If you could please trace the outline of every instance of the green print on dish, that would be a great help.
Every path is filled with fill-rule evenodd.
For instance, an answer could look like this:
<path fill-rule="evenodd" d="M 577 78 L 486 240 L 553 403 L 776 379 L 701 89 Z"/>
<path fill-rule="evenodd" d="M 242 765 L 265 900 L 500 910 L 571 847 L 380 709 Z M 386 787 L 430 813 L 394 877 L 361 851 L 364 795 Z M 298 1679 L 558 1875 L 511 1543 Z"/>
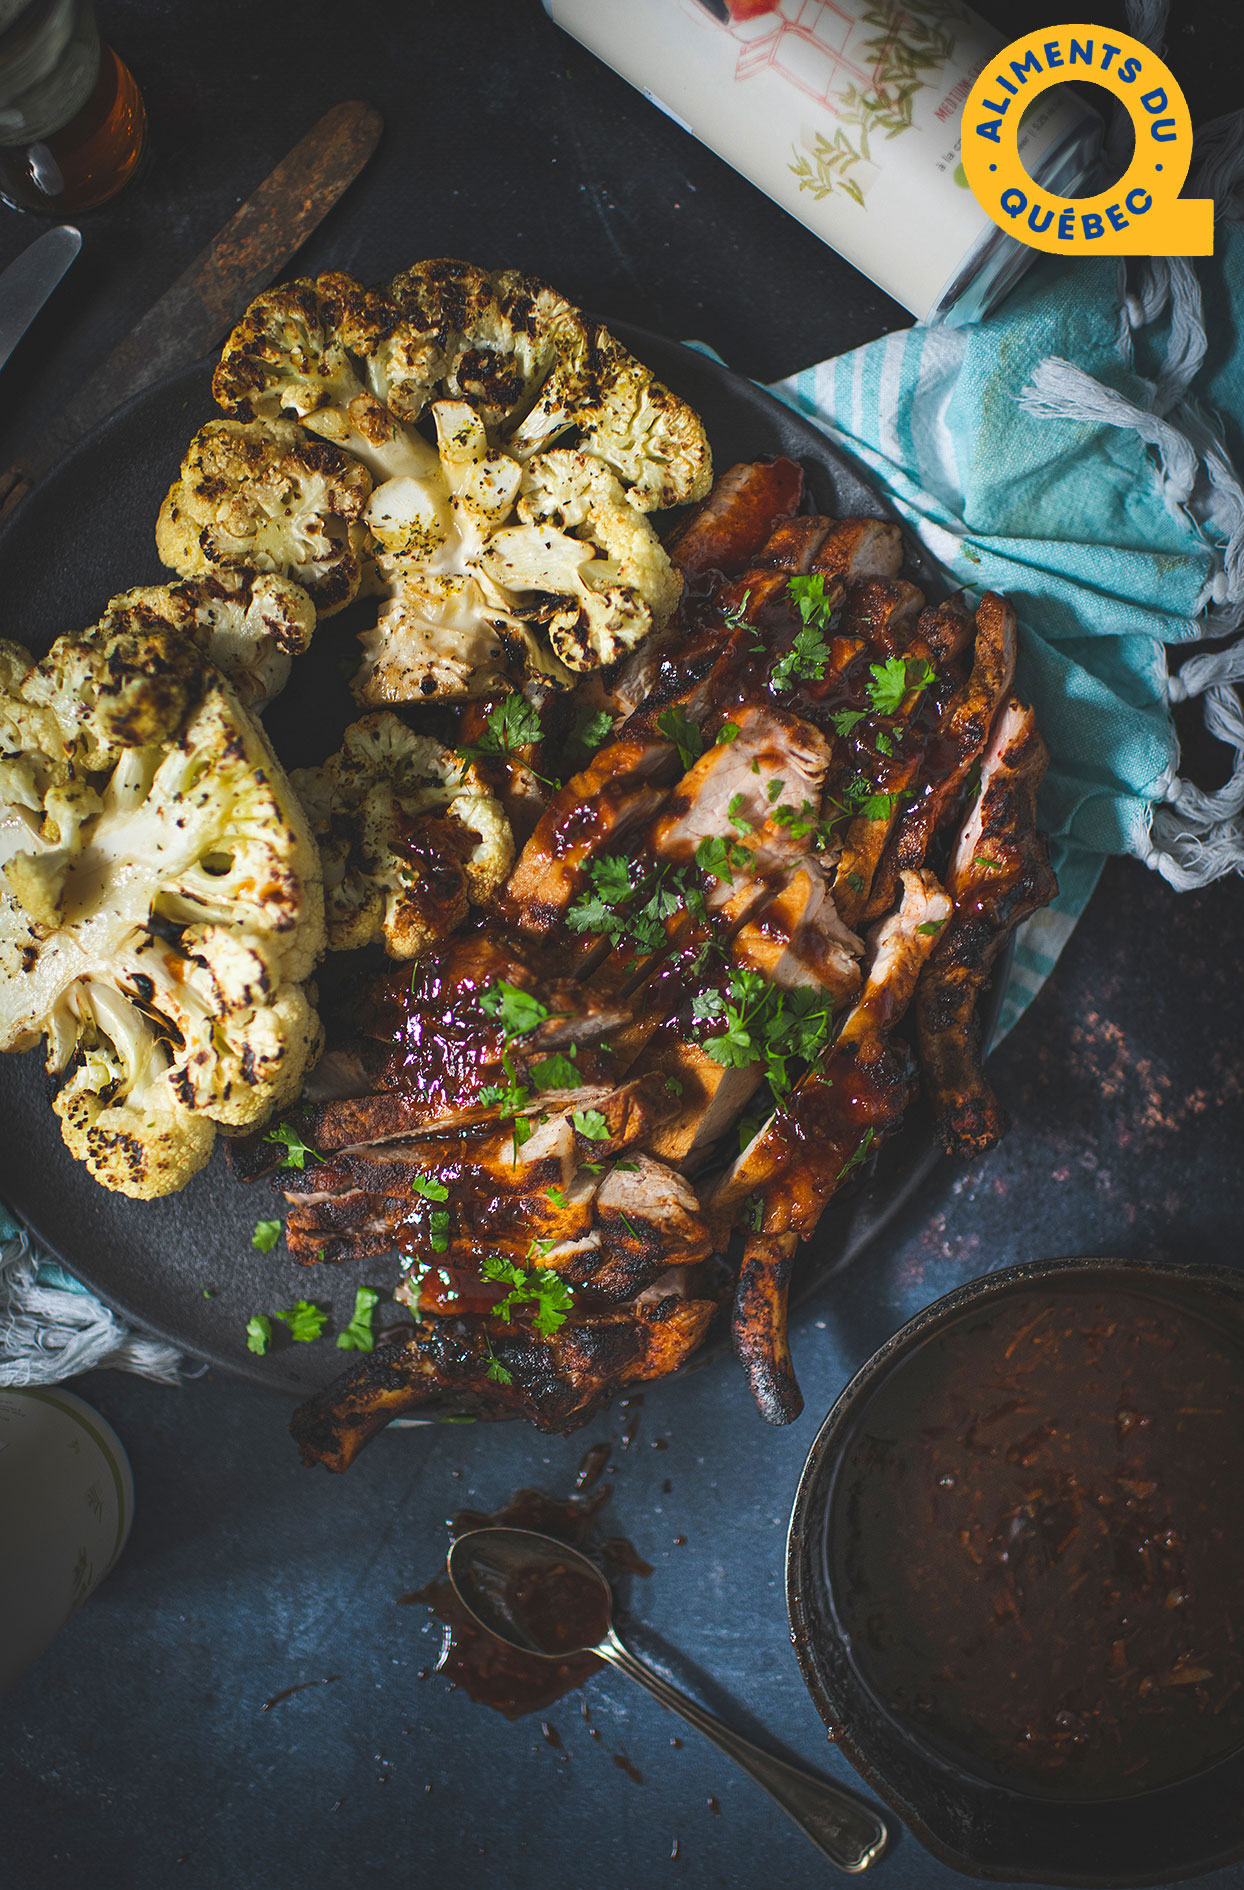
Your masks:
<path fill-rule="evenodd" d="M 820 132 L 814 133 L 810 155 L 792 146 L 794 161 L 788 167 L 798 181 L 799 191 L 808 191 L 818 202 L 837 191 L 866 208 L 863 188 L 851 173 L 858 164 L 872 162 L 869 137 L 883 134 L 887 141 L 912 128 L 914 96 L 931 82 L 924 75 L 942 67 L 952 57 L 956 42 L 953 28 L 967 23 L 967 12 L 958 0 L 878 0 L 861 12 L 862 23 L 878 28 L 877 36 L 865 42 L 865 50 L 877 61 L 873 85 L 863 90 L 852 84 L 834 96 L 833 107 L 840 123 L 832 139 Z"/>

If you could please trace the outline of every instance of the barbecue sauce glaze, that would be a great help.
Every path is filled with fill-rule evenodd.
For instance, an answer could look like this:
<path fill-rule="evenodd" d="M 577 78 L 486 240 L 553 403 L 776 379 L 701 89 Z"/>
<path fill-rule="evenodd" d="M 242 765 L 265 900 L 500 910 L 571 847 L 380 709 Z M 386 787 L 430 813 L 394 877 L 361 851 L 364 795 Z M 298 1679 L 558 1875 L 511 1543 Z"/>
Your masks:
<path fill-rule="evenodd" d="M 494 1708 L 512 1720 L 544 1709 L 582 1685 L 603 1663 L 590 1653 L 572 1653 L 556 1660 L 525 1655 L 480 1629 L 462 1607 L 445 1575 L 400 1598 L 404 1604 L 423 1603 L 444 1623 L 445 1631 L 437 1668 L 474 1701 Z M 534 1530 L 563 1541 L 597 1558 L 613 1581 L 620 1573 L 651 1574 L 651 1568 L 625 1539 L 595 1540 L 595 1519 L 612 1494 L 608 1484 L 587 1493 L 605 1465 L 599 1450 L 587 1452 L 580 1474 L 581 1492 L 561 1501 L 533 1489 L 522 1489 L 497 1513 L 462 1510 L 451 1519 L 451 1538 L 491 1525 Z M 525 1588 L 520 1571 L 513 1596 L 515 1611 L 533 1637 L 553 1649 L 597 1641 L 605 1630 L 599 1591 L 570 1569 L 562 1582 L 544 1575 Z"/>
<path fill-rule="evenodd" d="M 1001 1782 L 1061 1797 L 1112 1797 L 1156 1789 L 1225 1757 L 1244 1740 L 1244 1358 L 1216 1329 L 1157 1297 L 1085 1287 L 1010 1295 L 925 1343 L 885 1380 L 860 1414 L 831 1507 L 829 1547 L 840 1611 L 857 1667 L 876 1695 L 932 1743 Z"/>

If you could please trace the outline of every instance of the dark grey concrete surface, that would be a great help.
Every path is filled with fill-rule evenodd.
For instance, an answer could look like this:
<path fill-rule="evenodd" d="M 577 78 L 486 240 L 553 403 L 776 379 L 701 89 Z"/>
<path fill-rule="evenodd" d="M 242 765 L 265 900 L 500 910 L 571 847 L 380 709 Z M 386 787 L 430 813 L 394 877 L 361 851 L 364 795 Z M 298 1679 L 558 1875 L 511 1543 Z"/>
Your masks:
<path fill-rule="evenodd" d="M 530 1720 L 511 1725 L 449 1692 L 433 1669 L 440 1639 L 420 1608 L 397 1605 L 441 1560 L 447 1513 L 467 1500 L 490 1508 L 526 1481 L 563 1494 L 588 1443 L 613 1440 L 613 1522 L 655 1566 L 631 1593 L 636 1634 L 704 1695 L 807 1761 L 849 1780 L 803 1691 L 787 1639 L 782 1592 L 783 1531 L 802 1460 L 820 1418 L 852 1370 L 904 1317 L 956 1283 L 1008 1262 L 1061 1253 L 1240 1258 L 1244 899 L 1237 883 L 1180 898 L 1138 865 L 1113 864 L 1049 987 L 996 1059 L 996 1080 L 1016 1123 L 1003 1147 L 973 1168 L 945 1166 L 873 1256 L 800 1313 L 793 1336 L 808 1409 L 787 1432 L 761 1425 L 728 1358 L 647 1394 L 629 1449 L 620 1412 L 561 1442 L 509 1427 L 429 1427 L 386 1434 L 341 1481 L 299 1469 L 278 1397 L 209 1374 L 178 1391 L 99 1373 L 76 1385 L 117 1426 L 134 1460 L 138 1520 L 122 1564 L 0 1708 L 0 1883 L 8 1890 L 247 1890 L 404 1884 L 542 1886 L 819 1886 L 831 1871 L 745 1778 L 633 1688 L 604 1673 L 577 1699 L 552 1710 L 560 1754 Z M 157 146 L 149 177 L 85 224 L 86 249 L 67 286 L 3 374 L 0 461 L 10 456 L 320 112 L 342 96 L 374 99 L 389 127 L 374 166 L 304 251 L 303 263 L 380 276 L 422 254 L 453 252 L 545 272 L 576 298 L 651 328 L 706 339 L 742 370 L 765 379 L 899 325 L 903 313 L 549 26 L 534 0 L 284 7 L 102 0 L 101 13 L 147 91 Z M 1236 102 L 1218 34 L 1221 8 L 1177 3 L 1170 45 L 1199 116 Z M 902 1890 L 942 1890 L 959 1880 L 902 1837 L 877 1882 Z M 0 208 L 0 264 L 24 246 L 38 226 Z M 986 8 L 1015 31 L 1062 17 L 1065 8 Z M 1105 26 L 1122 17 L 1114 1 L 1087 9 Z M 1205 1881 L 1244 1884 L 1238 1868 Z M 264 1710 L 276 1693 L 316 1683 Z"/>

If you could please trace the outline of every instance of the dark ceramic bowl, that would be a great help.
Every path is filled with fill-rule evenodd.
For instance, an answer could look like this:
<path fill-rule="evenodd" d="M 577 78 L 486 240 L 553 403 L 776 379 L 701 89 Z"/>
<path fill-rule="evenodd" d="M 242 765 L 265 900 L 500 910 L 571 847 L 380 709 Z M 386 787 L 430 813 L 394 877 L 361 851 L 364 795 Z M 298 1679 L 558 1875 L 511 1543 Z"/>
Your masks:
<path fill-rule="evenodd" d="M 874 1790 L 931 1852 L 960 1871 L 995 1880 L 1114 1887 L 1161 1883 L 1213 1868 L 1244 1854 L 1244 1747 L 1182 1781 L 1122 1797 L 1057 1796 L 1048 1784 L 1029 1790 L 1001 1782 L 988 1764 L 949 1750 L 885 1703 L 854 1649 L 846 1621 L 846 1580 L 835 1569 L 848 1499 L 848 1462 L 868 1423 L 870 1407 L 900 1368 L 953 1327 L 1035 1288 L 1125 1289 L 1207 1323 L 1244 1361 L 1244 1268 L 1175 1266 L 1103 1259 L 1061 1259 L 1014 1267 L 967 1284 L 929 1306 L 889 1339 L 853 1378 L 828 1415 L 810 1451 L 794 1504 L 787 1547 L 787 1596 L 792 1638 L 806 1684 L 835 1741 Z"/>

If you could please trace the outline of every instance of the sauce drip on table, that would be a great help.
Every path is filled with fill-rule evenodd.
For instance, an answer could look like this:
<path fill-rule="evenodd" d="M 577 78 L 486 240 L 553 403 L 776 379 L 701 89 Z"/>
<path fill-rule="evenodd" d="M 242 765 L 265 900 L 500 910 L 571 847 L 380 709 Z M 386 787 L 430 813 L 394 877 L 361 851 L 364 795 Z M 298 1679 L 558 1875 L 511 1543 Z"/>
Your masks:
<path fill-rule="evenodd" d="M 445 1575 L 399 1599 L 427 1606 L 445 1624 L 444 1640 L 436 1668 L 475 1701 L 493 1708 L 511 1720 L 543 1710 L 581 1685 L 604 1664 L 591 1653 L 574 1653 L 555 1659 L 527 1656 L 479 1628 L 462 1607 Z M 609 1484 L 592 1489 L 608 1455 L 598 1447 L 586 1455 L 579 1473 L 587 1488 L 563 1501 L 533 1489 L 521 1489 L 495 1514 L 463 1509 L 451 1518 L 451 1537 L 491 1525 L 536 1530 L 581 1550 L 598 1562 L 611 1581 L 623 1573 L 649 1575 L 652 1569 L 623 1537 L 600 1541 L 594 1523 L 612 1494 Z M 580 1574 L 570 1568 L 558 1571 L 541 1570 L 534 1581 L 516 1580 L 511 1597 L 514 1612 L 532 1638 L 553 1650 L 599 1639 L 605 1628 L 598 1591 Z"/>
<path fill-rule="evenodd" d="M 829 1544 L 840 1608 L 857 1666 L 879 1699 L 973 1771 L 1062 1797 L 1111 1797 L 1151 1790 L 1196 1772 L 1244 1744 L 1244 1504 L 1244 1355 L 1215 1327 L 1159 1297 L 1097 1287 L 1016 1293 L 950 1327 L 895 1368 L 862 1409 L 831 1507 Z"/>

